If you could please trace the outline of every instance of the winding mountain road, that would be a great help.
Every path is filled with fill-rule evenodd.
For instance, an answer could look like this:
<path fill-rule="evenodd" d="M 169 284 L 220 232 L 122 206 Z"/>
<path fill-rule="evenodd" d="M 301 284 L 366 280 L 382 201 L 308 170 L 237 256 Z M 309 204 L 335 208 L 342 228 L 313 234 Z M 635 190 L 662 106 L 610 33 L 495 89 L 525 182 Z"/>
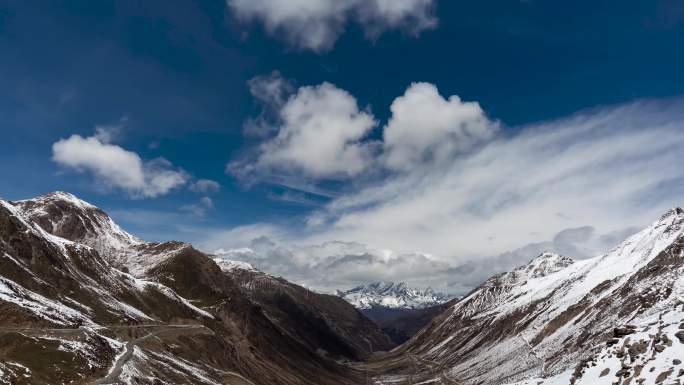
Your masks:
<path fill-rule="evenodd" d="M 183 332 L 200 330 L 212 332 L 211 330 L 202 325 L 157 325 L 155 326 L 141 326 L 144 327 L 159 327 L 160 329 L 126 343 L 124 353 L 118 357 L 109 373 L 104 377 L 92 383 L 94 385 L 115 384 L 122 372 L 124 366 L 133 356 L 135 347 L 147 339 L 160 335 L 158 334 L 183 331 Z M 131 326 L 131 328 L 135 328 L 137 326 Z"/>

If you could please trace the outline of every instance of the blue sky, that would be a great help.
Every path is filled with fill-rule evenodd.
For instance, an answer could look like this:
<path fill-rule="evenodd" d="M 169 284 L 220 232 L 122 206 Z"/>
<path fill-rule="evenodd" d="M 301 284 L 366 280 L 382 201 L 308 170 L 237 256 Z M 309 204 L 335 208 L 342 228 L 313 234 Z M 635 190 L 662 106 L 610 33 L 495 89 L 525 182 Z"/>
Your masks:
<path fill-rule="evenodd" d="M 27 198 L 54 190 L 67 190 L 105 209 L 129 230 L 149 240 L 177 239 L 194 242 L 208 250 L 255 246 L 252 240 L 264 235 L 276 245 L 321 245 L 331 241 L 358 242 L 360 249 L 324 251 L 336 255 L 359 255 L 366 249 L 429 254 L 428 262 L 401 257 L 395 275 L 382 275 L 394 259 L 368 262 L 379 269 L 335 283 L 308 280 L 311 269 L 288 270 L 283 265 L 308 265 L 325 257 L 299 249 L 288 257 L 253 257 L 261 267 L 322 289 L 377 278 L 426 282 L 404 266 L 435 264 L 435 269 L 448 269 L 496 257 L 501 269 L 527 258 L 531 250 L 508 260 L 500 256 L 535 244 L 553 248 L 554 236 L 568 229 L 592 228 L 593 234 L 581 236 L 581 250 L 567 250 L 583 257 L 603 248 L 602 237 L 645 224 L 666 207 L 682 204 L 683 176 L 668 162 L 681 157 L 682 101 L 684 90 L 684 8 L 679 1 L 486 1 L 406 0 L 404 9 L 370 8 L 353 0 L 336 4 L 325 0 L 295 1 L 208 1 L 63 1 L 40 3 L 9 1 L 0 5 L 0 119 L 0 196 L 7 199 Z M 138 155 L 142 180 L 114 181 L 117 166 L 83 158 L 82 143 L 70 142 L 59 159 L 53 146 L 74 136 Z M 303 138 L 308 129 L 301 110 L 316 101 L 333 112 L 312 122 L 339 128 L 330 139 L 347 141 L 339 154 L 296 149 L 297 144 L 320 143 L 321 137 Z M 425 86 L 411 89 L 443 107 L 446 124 L 412 118 L 430 116 L 431 109 L 411 111 L 408 97 L 394 106 L 407 109 L 402 120 L 391 106 L 417 82 Z M 465 188 L 456 181 L 473 179 L 469 186 L 477 186 L 483 175 L 495 175 L 498 188 L 473 189 L 453 207 L 444 202 L 442 211 L 405 196 L 424 197 L 438 190 L 433 202 L 460 196 Z M 550 191 L 535 204 L 524 204 L 522 181 L 546 174 L 538 182 L 572 189 L 576 203 L 559 191 Z M 593 145 L 611 147 L 616 142 L 614 154 L 567 175 L 559 171 L 590 154 L 580 151 Z M 605 176 L 614 176 L 613 186 L 623 186 L 607 206 L 590 199 Z M 468 236 L 481 247 L 460 247 L 466 240 L 423 224 L 433 223 L 441 229 L 490 228 Z M 478 132 L 459 136 L 450 131 L 449 119 L 464 119 L 462 114 L 475 114 L 462 123 Z M 277 87 L 281 100 L 253 93 L 257 85 Z M 162 171 L 180 179 L 168 186 L 151 180 Z M 335 122 L 337 108 L 351 108 L 352 121 Z M 203 179 L 218 182 L 220 190 L 190 188 Z M 244 135 L 249 122 L 263 128 L 262 135 Z M 537 162 L 556 162 L 553 171 L 536 169 Z M 523 149 L 547 153 L 535 163 Z M 511 164 L 530 169 L 531 176 L 520 170 L 500 173 Z M 512 229 L 520 232 L 500 241 L 497 233 Z M 419 221 L 423 223 L 396 229 L 388 224 Z M 452 280 L 443 284 L 450 290 L 461 290 Z M 282 116 L 287 109 L 294 115 L 289 121 Z M 108 137 L 94 136 L 97 126 Z M 533 220 L 515 221 L 521 214 Z"/>

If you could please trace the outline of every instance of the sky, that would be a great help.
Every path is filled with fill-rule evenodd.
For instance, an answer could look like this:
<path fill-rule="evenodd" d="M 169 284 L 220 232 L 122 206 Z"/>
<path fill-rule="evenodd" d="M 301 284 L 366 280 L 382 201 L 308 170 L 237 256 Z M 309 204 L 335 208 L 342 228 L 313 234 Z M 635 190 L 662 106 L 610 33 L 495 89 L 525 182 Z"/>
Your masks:
<path fill-rule="evenodd" d="M 400 281 L 456 294 L 463 293 L 491 275 L 526 262 L 547 249 L 579 259 L 599 255 L 658 218 L 667 208 L 684 205 L 684 6 L 677 0 L 631 1 L 553 1 L 343 0 L 85 1 L 26 2 L 9 0 L 0 5 L 0 197 L 16 201 L 56 190 L 68 191 L 102 208 L 127 230 L 149 241 L 182 240 L 205 251 L 249 262 L 263 270 L 324 292 L 372 281 Z"/>

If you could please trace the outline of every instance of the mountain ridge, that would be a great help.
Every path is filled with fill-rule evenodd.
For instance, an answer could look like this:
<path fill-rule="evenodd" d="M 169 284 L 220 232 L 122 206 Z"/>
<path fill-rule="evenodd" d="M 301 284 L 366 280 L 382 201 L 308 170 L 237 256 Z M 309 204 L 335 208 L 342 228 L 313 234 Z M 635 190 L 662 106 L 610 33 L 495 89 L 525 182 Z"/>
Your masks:
<path fill-rule="evenodd" d="M 443 303 L 427 316 L 426 326 L 413 333 L 408 341 L 386 353 L 371 355 L 373 350 L 389 350 L 393 346 L 376 325 L 353 306 L 340 297 L 318 294 L 235 261 L 219 261 L 183 242 L 147 243 L 125 232 L 101 210 L 67 193 L 58 192 L 25 201 L 0 201 L 0 347 L 0 381 L 19 384 L 66 382 L 77 384 L 98 383 L 111 378 L 123 384 L 277 384 L 355 385 L 373 376 L 374 382 L 452 384 L 579 385 L 681 383 L 684 348 L 684 210 L 678 207 L 666 211 L 659 219 L 602 255 L 582 260 L 545 252 L 511 271 L 493 276 L 462 298 Z M 413 290 L 400 283 L 378 283 L 355 288 L 358 295 L 375 290 L 379 296 L 400 293 L 431 297 L 433 290 Z"/>
<path fill-rule="evenodd" d="M 365 310 L 373 308 L 408 309 L 419 309 L 434 306 L 448 301 L 453 297 L 440 293 L 436 293 L 432 288 L 428 287 L 422 290 L 410 288 L 403 282 L 374 282 L 369 284 L 360 285 L 346 291 L 337 290 L 336 295 L 346 300 L 359 309 Z"/>
<path fill-rule="evenodd" d="M 337 360 L 359 360 L 370 354 L 365 338 L 375 339 L 377 347 L 390 349 L 390 341 L 373 323 L 344 301 L 310 292 L 286 281 L 280 282 L 284 289 L 276 292 L 264 291 L 259 299 L 243 287 L 249 277 L 239 277 L 222 269 L 207 255 L 182 242 L 147 243 L 125 232 L 100 209 L 67 193 L 55 192 L 24 201 L 0 201 L 0 341 L 4 349 L 0 352 L 0 382 L 37 384 L 50 382 L 97 383 L 111 370 L 115 370 L 115 382 L 130 384 L 210 384 L 226 382 L 244 384 L 354 384 L 359 372 Z M 310 297 L 318 305 L 309 307 L 297 297 Z"/>
<path fill-rule="evenodd" d="M 482 383 L 503 384 L 520 382 L 531 383 L 550 381 L 554 384 L 609 384 L 611 376 L 593 383 L 582 375 L 589 370 L 584 365 L 594 352 L 604 350 L 605 357 L 616 353 L 602 347 L 620 343 L 626 353 L 634 342 L 616 337 L 626 325 L 634 325 L 641 330 L 647 330 L 654 319 L 672 318 L 671 323 L 684 322 L 684 314 L 679 308 L 684 290 L 684 212 L 680 207 L 669 210 L 650 226 L 631 236 L 607 253 L 593 258 L 565 263 L 541 274 L 535 274 L 538 258 L 529 264 L 491 278 L 458 301 L 405 344 L 396 349 L 384 358 L 383 364 L 405 374 L 413 365 L 406 357 L 433 363 L 430 370 L 423 368 L 423 379 L 447 384 L 450 380 L 464 385 Z M 652 355 L 644 370 L 671 369 L 675 376 L 668 375 L 662 378 L 676 378 L 676 365 L 668 360 L 680 345 L 676 342 L 654 350 L 646 349 Z M 635 381 L 643 377 L 629 360 L 640 360 L 643 354 L 632 350 L 632 354 L 620 353 L 619 357 L 629 357 L 618 377 Z M 674 332 L 667 339 L 675 342 Z"/>

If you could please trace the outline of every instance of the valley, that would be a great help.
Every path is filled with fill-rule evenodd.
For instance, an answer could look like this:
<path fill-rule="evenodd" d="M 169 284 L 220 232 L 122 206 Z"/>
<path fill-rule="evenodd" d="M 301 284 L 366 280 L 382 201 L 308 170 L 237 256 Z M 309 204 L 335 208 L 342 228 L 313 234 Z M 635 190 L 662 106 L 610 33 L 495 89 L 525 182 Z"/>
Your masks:
<path fill-rule="evenodd" d="M 684 210 L 677 208 L 666 212 L 650 226 L 631 236 L 604 255 L 584 260 L 551 253 L 539 254 L 526 264 L 488 279 L 462 298 L 448 299 L 429 290 L 418 292 L 399 284 L 375 284 L 336 296 L 317 293 L 242 263 L 218 259 L 181 242 L 147 243 L 122 230 L 105 212 L 67 193 L 59 192 L 24 201 L 0 201 L 0 384 L 198 384 L 301 385 L 407 384 L 512 385 L 681 384 L 684 378 Z M 381 308 L 376 303 L 404 305 Z"/>

